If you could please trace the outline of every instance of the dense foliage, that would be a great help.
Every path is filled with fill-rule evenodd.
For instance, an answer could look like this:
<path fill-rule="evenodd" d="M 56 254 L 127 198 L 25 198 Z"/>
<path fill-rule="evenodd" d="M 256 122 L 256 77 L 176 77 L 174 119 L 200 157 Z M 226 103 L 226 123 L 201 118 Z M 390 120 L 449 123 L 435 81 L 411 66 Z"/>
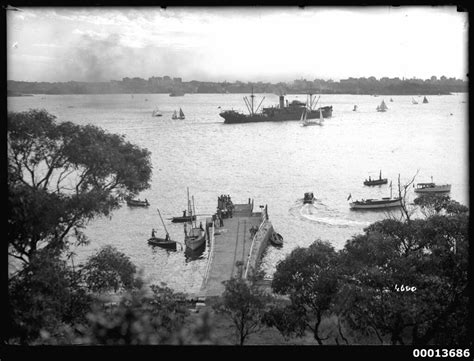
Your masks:
<path fill-rule="evenodd" d="M 8 112 L 8 176 L 9 206 L 8 229 L 9 254 L 27 264 L 36 251 L 42 247 L 63 250 L 67 248 L 69 236 L 73 230 L 80 242 L 85 239 L 81 236 L 80 230 L 88 220 L 101 215 L 107 215 L 113 210 L 120 206 L 119 201 L 125 196 L 137 193 L 149 187 L 151 172 L 150 154 L 148 150 L 139 148 L 124 140 L 123 136 L 110 134 L 99 128 L 91 125 L 80 126 L 69 122 L 56 123 L 55 117 L 44 110 L 31 110 L 17 113 Z"/>
<path fill-rule="evenodd" d="M 74 265 L 72 255 L 67 253 L 70 234 L 80 243 L 85 241 L 80 229 L 92 218 L 108 214 L 119 206 L 121 197 L 135 194 L 148 187 L 151 174 L 149 152 L 126 142 L 122 137 L 109 134 L 94 126 L 78 126 L 71 123 L 56 124 L 53 116 L 42 110 L 31 110 L 27 112 L 8 114 L 8 176 L 9 198 L 8 231 L 9 254 L 22 261 L 22 267 L 10 276 L 8 287 L 7 330 L 5 343 L 36 344 L 98 344 L 115 345 L 212 343 L 212 320 L 206 312 L 189 323 L 189 307 L 184 294 L 176 293 L 164 285 L 154 286 L 148 291 L 136 273 L 137 269 L 127 256 L 110 246 L 104 247 L 83 265 Z M 272 287 L 276 294 L 288 296 L 288 302 L 277 302 L 255 284 L 239 277 L 225 282 L 225 292 L 213 310 L 230 316 L 240 345 L 266 325 L 275 327 L 285 336 L 302 336 L 309 330 L 320 345 L 331 336 L 349 343 L 361 343 L 364 336 L 371 337 L 380 343 L 449 346 L 469 345 L 468 238 L 469 209 L 447 197 L 423 196 L 414 201 L 426 218 L 401 220 L 387 219 L 371 224 L 362 234 L 352 237 L 341 251 L 337 251 L 327 242 L 317 241 L 307 248 L 297 248 L 276 266 Z M 115 305 L 98 296 L 109 292 L 126 291 Z M 327 319 L 335 320 L 338 329 L 321 329 Z"/>
<path fill-rule="evenodd" d="M 8 323 L 8 333 L 6 337 L 10 342 L 29 343 L 37 339 L 43 331 L 54 334 L 61 325 L 80 323 L 84 321 L 87 313 L 90 309 L 92 301 L 91 295 L 82 284 L 81 275 L 60 258 L 58 253 L 48 249 L 37 251 L 27 265 L 9 281 L 9 296 Z"/>
<path fill-rule="evenodd" d="M 290 295 L 290 305 L 274 308 L 267 317 L 268 324 L 276 327 L 283 335 L 294 334 L 301 337 L 307 328 L 312 331 L 317 342 L 322 345 L 322 338 L 318 334 L 319 316 L 324 312 L 328 315 L 337 315 L 339 324 L 356 332 L 352 342 L 358 343 L 362 337 L 370 336 L 382 343 L 424 345 L 430 344 L 456 346 L 469 344 L 468 319 L 469 296 L 468 291 L 468 229 L 469 217 L 467 207 L 445 197 L 437 200 L 424 200 L 423 206 L 428 209 L 428 218 L 403 221 L 388 219 L 373 223 L 365 229 L 363 234 L 355 236 L 337 253 L 328 245 L 318 241 L 308 248 L 297 248 L 284 260 L 278 264 L 272 285 L 274 292 Z M 344 339 L 341 326 L 339 328 L 340 336 Z"/>
<path fill-rule="evenodd" d="M 243 345 L 248 336 L 259 331 L 263 326 L 262 319 L 266 311 L 268 302 L 270 298 L 266 293 L 253 283 L 240 278 L 233 278 L 224 282 L 225 290 L 220 301 L 214 305 L 214 311 L 226 314 L 231 318 L 239 344 Z"/>
<path fill-rule="evenodd" d="M 136 266 L 131 263 L 126 256 L 112 247 L 107 246 L 91 257 L 85 265 L 70 266 L 49 250 L 41 250 L 36 252 L 30 263 L 10 280 L 9 291 L 9 307 L 6 343 L 16 344 L 97 345 L 146 345 L 169 344 L 206 344 L 212 341 L 211 331 L 212 323 L 208 313 L 204 313 L 190 321 L 189 305 L 184 294 L 174 292 L 165 285 L 153 285 L 148 288 L 136 274 Z M 118 285 L 126 292 L 119 296 L 115 292 Z M 96 265 L 99 259 L 102 265 Z"/>
<path fill-rule="evenodd" d="M 278 294 L 289 295 L 291 303 L 283 308 L 274 308 L 266 315 L 266 321 L 268 325 L 277 327 L 286 337 L 292 334 L 302 336 L 307 329 L 311 331 L 318 344 L 322 344 L 325 336 L 320 335 L 319 327 L 324 316 L 329 316 L 338 288 L 337 253 L 328 242 L 316 241 L 307 249 L 299 247 L 293 250 L 289 256 L 278 264 L 272 283 L 273 291 Z"/>
<path fill-rule="evenodd" d="M 136 272 L 136 266 L 131 262 L 129 258 L 122 253 L 118 251 L 113 247 L 109 245 L 104 247 L 95 255 L 89 258 L 87 263 L 82 270 L 85 281 L 89 289 L 94 292 L 103 292 L 112 291 L 116 292 L 122 289 L 131 290 L 139 281 L 134 277 Z"/>

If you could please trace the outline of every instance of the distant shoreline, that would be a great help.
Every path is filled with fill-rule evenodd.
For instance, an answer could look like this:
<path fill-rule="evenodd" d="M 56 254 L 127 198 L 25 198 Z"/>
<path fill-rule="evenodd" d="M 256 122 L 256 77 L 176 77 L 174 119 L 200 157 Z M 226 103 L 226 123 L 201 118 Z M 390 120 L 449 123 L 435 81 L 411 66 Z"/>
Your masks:
<path fill-rule="evenodd" d="M 367 95 L 376 97 L 385 96 L 420 96 L 429 95 L 433 96 L 444 95 L 451 95 L 454 93 L 468 93 L 468 91 L 457 91 L 455 92 L 443 92 L 431 93 L 427 92 L 421 93 L 380 93 L 376 94 L 366 93 L 358 93 L 342 92 L 338 93 L 332 92 L 327 92 L 317 93 L 315 94 L 334 95 Z M 169 94 L 167 93 L 137 92 L 129 92 L 111 93 L 99 92 L 69 93 L 51 93 L 37 92 L 39 93 L 25 94 L 21 93 L 11 94 L 7 94 L 7 97 L 31 97 L 37 95 L 105 95 L 120 95 L 143 94 Z M 246 94 L 246 92 L 226 93 L 197 92 L 193 93 L 186 93 L 189 94 Z M 309 94 L 305 92 L 291 92 L 284 95 L 304 95 Z M 266 92 L 254 92 L 254 94 L 270 94 L 272 93 Z"/>
<path fill-rule="evenodd" d="M 206 82 L 193 80 L 189 82 L 185 82 L 180 78 L 162 77 L 152 77 L 148 79 L 136 78 L 124 78 L 120 81 L 98 82 L 79 82 L 75 81 L 50 83 L 7 80 L 8 95 L 15 94 L 172 94 L 247 94 L 251 93 L 260 94 L 274 94 L 278 95 L 293 94 L 343 94 L 366 95 L 409 95 L 413 96 L 420 95 L 447 95 L 459 92 L 468 92 L 468 82 L 463 80 L 443 77 L 439 80 L 435 77 L 426 80 L 416 79 L 382 78 L 378 80 L 373 77 L 367 78 L 355 78 L 343 79 L 337 82 L 319 79 L 311 80 L 302 79 L 287 83 L 241 82 Z"/>
<path fill-rule="evenodd" d="M 7 95 L 7 97 L 29 97 L 34 96 L 33 94 L 29 94 L 17 93 L 10 93 L 10 91 Z"/>

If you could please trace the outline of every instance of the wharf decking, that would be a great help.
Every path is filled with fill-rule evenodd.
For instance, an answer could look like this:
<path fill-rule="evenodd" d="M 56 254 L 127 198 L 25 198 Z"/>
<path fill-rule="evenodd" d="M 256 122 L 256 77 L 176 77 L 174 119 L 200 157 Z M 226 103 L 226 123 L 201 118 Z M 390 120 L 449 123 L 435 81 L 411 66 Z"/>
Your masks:
<path fill-rule="evenodd" d="M 234 209 L 232 218 L 227 218 L 223 220 L 223 226 L 220 227 L 217 220 L 210 242 L 210 251 L 207 268 L 198 298 L 204 299 L 210 297 L 220 296 L 224 290 L 223 281 L 231 279 L 233 277 L 245 277 L 249 266 L 255 267 L 257 256 L 249 257 L 259 250 L 255 248 L 256 239 L 250 232 L 251 227 L 256 227 L 262 230 L 262 226 L 267 223 L 261 212 L 255 213 L 252 211 L 253 203 L 251 204 L 234 204 Z M 258 234 L 262 235 L 262 231 Z"/>

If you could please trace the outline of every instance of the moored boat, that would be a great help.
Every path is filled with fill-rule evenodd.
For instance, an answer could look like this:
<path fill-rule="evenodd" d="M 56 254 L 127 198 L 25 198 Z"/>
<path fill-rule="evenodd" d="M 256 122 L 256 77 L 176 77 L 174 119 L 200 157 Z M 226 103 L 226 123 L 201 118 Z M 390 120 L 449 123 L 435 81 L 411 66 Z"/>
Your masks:
<path fill-rule="evenodd" d="M 392 198 L 392 185 L 390 182 L 390 197 L 384 197 L 380 199 L 367 199 L 357 200 L 350 203 L 350 209 L 384 209 L 402 206 L 401 197 Z M 348 200 L 353 197 L 349 194 Z"/>
<path fill-rule="evenodd" d="M 331 117 L 333 108 L 332 106 L 319 107 L 318 109 L 314 109 L 317 101 L 315 103 L 310 93 L 310 103 L 308 107 L 306 103 L 295 100 L 288 104 L 286 100 L 286 107 L 284 96 L 280 94 L 279 105 L 271 107 L 263 108 L 260 113 L 259 110 L 265 97 L 264 96 L 255 110 L 253 89 L 250 96 L 250 100 L 246 97 L 244 97 L 244 101 L 250 114 L 246 114 L 232 110 L 223 111 L 219 115 L 223 118 L 225 124 L 274 121 L 297 121 L 301 119 L 303 111 L 307 108 L 306 117 L 308 119 L 320 119 L 320 117 L 327 118 Z"/>
<path fill-rule="evenodd" d="M 126 202 L 128 206 L 135 207 L 147 207 L 150 205 L 146 198 L 144 201 L 143 201 L 139 199 L 138 200 L 128 198 L 130 199 L 126 199 Z"/>
<path fill-rule="evenodd" d="M 315 198 L 312 192 L 305 192 L 304 195 L 303 204 L 312 204 L 314 202 Z"/>
<path fill-rule="evenodd" d="M 183 216 L 173 217 L 171 220 L 172 223 L 181 223 L 194 221 L 196 218 L 196 216 L 194 215 L 190 216 Z"/>
<path fill-rule="evenodd" d="M 394 198 L 386 197 L 381 199 L 370 199 L 358 201 L 358 200 L 350 203 L 350 209 L 376 209 L 396 207 L 401 207 L 401 198 Z"/>
<path fill-rule="evenodd" d="M 205 241 L 203 244 L 195 249 L 192 249 L 188 247 L 186 247 L 184 253 L 186 262 L 188 262 L 196 260 L 201 258 L 206 248 L 206 246 Z"/>
<path fill-rule="evenodd" d="M 368 181 L 367 179 L 362 183 L 365 185 L 369 186 L 380 185 L 388 183 L 388 179 L 386 178 L 382 178 L 381 175 L 381 170 L 379 174 L 379 179 L 372 179 L 371 180 L 370 175 Z"/>
<path fill-rule="evenodd" d="M 162 223 L 164 228 L 166 232 L 166 234 L 165 238 L 156 237 L 155 234 L 155 229 L 152 230 L 152 235 L 150 239 L 148 239 L 148 243 L 154 246 L 158 246 L 163 248 L 172 249 L 176 250 L 176 242 L 170 239 L 170 237 L 163 220 L 160 212 L 158 208 L 157 210 L 158 212 Z"/>
<path fill-rule="evenodd" d="M 187 223 L 184 224 L 185 241 L 185 245 L 192 250 L 199 248 L 205 242 L 206 238 L 206 234 L 203 228 L 202 229 L 202 224 L 198 227 L 196 223 L 196 220 L 194 208 L 194 197 L 192 197 L 193 203 L 193 207 L 191 207 L 191 203 L 189 199 L 189 188 L 188 191 L 188 215 L 194 216 L 194 221 L 189 222 L 191 229 L 187 232 Z"/>
<path fill-rule="evenodd" d="M 154 111 L 153 109 L 152 116 L 157 117 L 163 116 L 162 115 L 162 114 L 160 110 L 159 109 L 155 109 Z"/>
<path fill-rule="evenodd" d="M 423 103 L 428 103 L 428 101 L 426 97 L 427 96 L 424 96 L 423 101 Z"/>
<path fill-rule="evenodd" d="M 175 241 L 169 240 L 165 238 L 153 237 L 151 237 L 148 241 L 149 244 L 154 246 L 158 246 L 163 248 L 176 250 L 177 246 Z"/>
<path fill-rule="evenodd" d="M 429 183 L 418 183 L 415 188 L 413 192 L 420 193 L 446 193 L 450 192 L 451 188 L 451 184 L 436 185 L 435 183 L 431 182 Z"/>
<path fill-rule="evenodd" d="M 187 233 L 185 228 L 185 245 L 192 250 L 195 250 L 204 244 L 206 238 L 205 231 L 194 224 L 191 229 Z"/>
<path fill-rule="evenodd" d="M 269 239 L 271 244 L 274 246 L 279 247 L 283 246 L 283 238 L 279 233 L 273 232 L 273 233 Z"/>

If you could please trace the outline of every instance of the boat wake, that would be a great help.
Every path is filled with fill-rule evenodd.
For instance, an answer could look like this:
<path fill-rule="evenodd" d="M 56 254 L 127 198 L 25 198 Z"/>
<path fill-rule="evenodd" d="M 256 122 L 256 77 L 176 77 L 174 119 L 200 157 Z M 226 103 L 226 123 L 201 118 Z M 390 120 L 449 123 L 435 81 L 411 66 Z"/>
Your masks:
<path fill-rule="evenodd" d="M 345 218 L 341 213 L 334 209 L 329 208 L 325 204 L 318 200 L 317 200 L 312 204 L 301 204 L 301 203 L 290 208 L 290 214 L 303 220 L 315 223 L 324 224 L 343 228 L 350 227 L 368 226 L 371 222 L 366 222 L 356 221 Z"/>

